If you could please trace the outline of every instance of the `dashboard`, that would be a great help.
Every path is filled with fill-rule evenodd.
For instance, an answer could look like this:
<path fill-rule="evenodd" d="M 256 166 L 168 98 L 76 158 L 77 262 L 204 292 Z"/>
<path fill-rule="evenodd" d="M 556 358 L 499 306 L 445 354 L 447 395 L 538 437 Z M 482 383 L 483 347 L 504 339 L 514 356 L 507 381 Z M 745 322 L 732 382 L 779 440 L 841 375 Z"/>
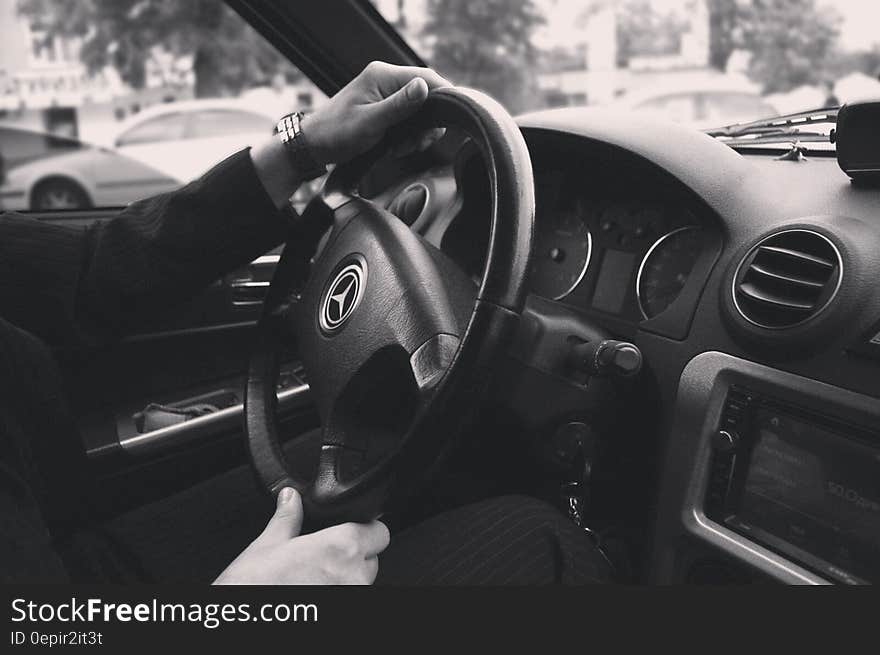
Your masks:
<path fill-rule="evenodd" d="M 536 226 L 530 284 L 533 305 L 565 327 L 582 321 L 639 347 L 645 363 L 634 404 L 648 415 L 628 448 L 655 453 L 650 474 L 656 479 L 645 513 L 653 520 L 649 578 L 655 582 L 708 581 L 694 573 L 707 560 L 717 570 L 745 572 L 745 578 L 793 583 L 880 582 L 880 486 L 880 301 L 880 189 L 853 185 L 828 154 L 814 153 L 801 162 L 778 157 L 778 151 L 734 150 L 698 132 L 646 118 L 581 109 L 562 109 L 528 115 L 518 119 L 532 158 L 536 192 Z M 490 210 L 480 158 L 464 146 L 444 170 L 416 176 L 435 191 L 416 224 L 424 236 L 475 276 L 479 274 Z M 565 394 L 531 400 L 540 412 Z M 561 338 L 552 348 L 565 349 L 567 340 Z M 566 384 L 557 373 L 552 384 Z"/>
<path fill-rule="evenodd" d="M 690 189 L 644 159 L 623 154 L 602 143 L 585 143 L 562 132 L 541 133 L 528 140 L 535 178 L 536 212 L 533 256 L 529 273 L 529 288 L 533 296 L 576 309 L 630 338 L 640 331 L 649 331 L 676 339 L 685 338 L 708 275 L 719 256 L 724 240 L 723 224 L 715 211 Z M 479 155 L 464 149 L 451 176 L 457 177 L 459 192 L 451 201 L 447 218 L 428 223 L 426 236 L 477 279 L 481 270 L 488 228 L 487 182 Z"/>

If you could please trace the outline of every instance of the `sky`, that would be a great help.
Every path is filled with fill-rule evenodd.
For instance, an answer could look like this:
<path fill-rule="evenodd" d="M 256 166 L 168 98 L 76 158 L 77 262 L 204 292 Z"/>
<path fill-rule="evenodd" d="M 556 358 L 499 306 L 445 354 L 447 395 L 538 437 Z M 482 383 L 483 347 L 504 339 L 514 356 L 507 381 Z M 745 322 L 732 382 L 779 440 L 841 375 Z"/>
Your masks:
<path fill-rule="evenodd" d="M 841 31 L 841 42 L 846 46 L 853 49 L 868 48 L 875 44 L 880 43 L 880 31 L 878 27 L 880 23 L 880 2 L 876 0 L 826 0 L 821 6 L 833 7 L 840 13 L 844 20 Z"/>

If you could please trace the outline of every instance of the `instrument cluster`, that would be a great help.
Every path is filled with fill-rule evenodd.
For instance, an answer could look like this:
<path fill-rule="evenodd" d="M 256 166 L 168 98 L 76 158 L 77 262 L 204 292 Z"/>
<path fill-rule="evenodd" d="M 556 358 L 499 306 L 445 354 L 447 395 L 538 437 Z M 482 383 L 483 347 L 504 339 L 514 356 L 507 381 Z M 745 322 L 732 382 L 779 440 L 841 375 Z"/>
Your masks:
<path fill-rule="evenodd" d="M 686 202 L 679 198 L 665 196 L 660 190 L 647 188 L 638 193 L 582 182 L 564 171 L 547 171 L 536 174 L 537 210 L 534 258 L 531 270 L 531 289 L 533 293 L 551 299 L 577 305 L 587 304 L 591 309 L 636 321 L 650 320 L 664 313 L 679 297 L 705 247 L 706 229 Z"/>

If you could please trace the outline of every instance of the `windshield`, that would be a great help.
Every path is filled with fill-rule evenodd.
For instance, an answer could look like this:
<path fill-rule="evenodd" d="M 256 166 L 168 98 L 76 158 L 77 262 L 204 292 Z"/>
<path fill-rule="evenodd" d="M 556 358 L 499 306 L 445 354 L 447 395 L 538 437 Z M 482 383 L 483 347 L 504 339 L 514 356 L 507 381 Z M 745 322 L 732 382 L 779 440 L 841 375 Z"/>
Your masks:
<path fill-rule="evenodd" d="M 859 98 L 880 96 L 880 7 L 874 1 L 852 0 L 375 0 L 375 6 L 424 60 L 454 82 L 488 91 L 514 113 L 564 106 L 602 106 L 650 113 L 704 128 L 836 105 Z"/>

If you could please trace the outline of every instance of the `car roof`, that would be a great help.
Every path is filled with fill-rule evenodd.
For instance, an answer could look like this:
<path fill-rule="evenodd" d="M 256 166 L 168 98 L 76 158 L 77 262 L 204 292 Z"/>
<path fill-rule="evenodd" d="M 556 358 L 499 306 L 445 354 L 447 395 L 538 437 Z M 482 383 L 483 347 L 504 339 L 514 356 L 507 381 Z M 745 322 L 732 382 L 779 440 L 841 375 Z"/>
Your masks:
<path fill-rule="evenodd" d="M 179 101 L 158 104 L 144 109 L 131 116 L 119 125 L 117 134 L 121 134 L 133 127 L 153 118 L 176 113 L 193 113 L 198 111 L 221 110 L 233 110 L 242 111 L 259 116 L 263 116 L 274 122 L 275 117 L 237 99 L 224 99 L 203 99 Z"/>
<path fill-rule="evenodd" d="M 759 87 L 743 76 L 699 71 L 689 71 L 652 79 L 642 86 L 635 86 L 618 100 L 618 105 L 634 107 L 650 100 L 673 96 L 707 94 L 733 94 L 760 97 Z"/>

